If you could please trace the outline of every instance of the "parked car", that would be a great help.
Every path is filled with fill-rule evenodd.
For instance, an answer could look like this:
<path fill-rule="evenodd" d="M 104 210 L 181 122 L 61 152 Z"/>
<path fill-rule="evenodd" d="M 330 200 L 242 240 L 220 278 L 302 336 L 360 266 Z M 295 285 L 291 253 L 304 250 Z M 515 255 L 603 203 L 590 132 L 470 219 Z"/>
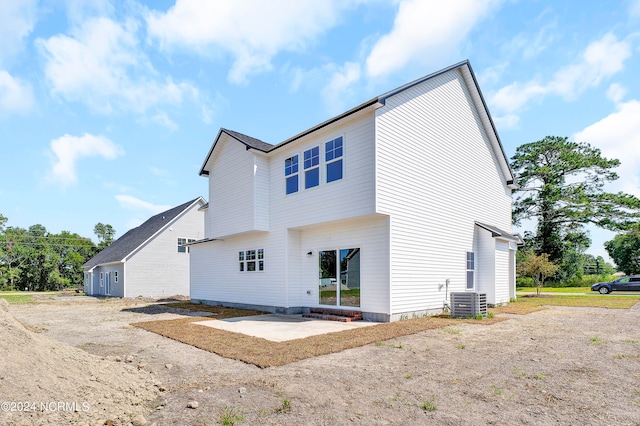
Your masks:
<path fill-rule="evenodd" d="M 640 291 L 640 276 L 624 276 L 613 281 L 607 282 L 597 283 L 591 286 L 591 291 L 597 291 L 602 294 L 607 294 L 613 291 Z"/>

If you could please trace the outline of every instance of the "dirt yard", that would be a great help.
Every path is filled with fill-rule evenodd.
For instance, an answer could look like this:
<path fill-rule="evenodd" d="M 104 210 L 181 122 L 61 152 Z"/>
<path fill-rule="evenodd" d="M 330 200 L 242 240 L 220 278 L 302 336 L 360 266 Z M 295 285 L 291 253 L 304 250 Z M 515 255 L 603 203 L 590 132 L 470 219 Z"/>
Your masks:
<path fill-rule="evenodd" d="M 3 362 L 0 372 L 1 424 L 213 425 L 217 424 L 328 425 L 360 424 L 373 425 L 419 424 L 458 425 L 510 424 L 535 425 L 563 424 L 608 425 L 639 425 L 640 419 L 640 303 L 631 309 L 575 308 L 555 307 L 526 315 L 509 315 L 507 320 L 491 325 L 465 324 L 443 328 L 266 369 L 224 358 L 129 325 L 134 322 L 177 318 L 195 313 L 158 306 L 147 308 L 148 300 L 100 300 L 83 298 L 74 300 L 51 300 L 36 304 L 10 305 L 3 317 L 0 352 Z M 8 402 L 76 402 L 44 411 L 40 406 L 11 410 L 6 409 Z"/>

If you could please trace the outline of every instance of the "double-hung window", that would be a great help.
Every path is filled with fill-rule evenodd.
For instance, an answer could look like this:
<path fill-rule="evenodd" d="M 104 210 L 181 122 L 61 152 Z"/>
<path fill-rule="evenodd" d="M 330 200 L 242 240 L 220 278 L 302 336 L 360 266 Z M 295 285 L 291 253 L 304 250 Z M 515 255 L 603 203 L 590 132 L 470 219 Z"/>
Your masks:
<path fill-rule="evenodd" d="M 320 175 L 319 160 L 320 162 L 319 145 L 304 152 L 304 167 L 305 185 L 305 189 L 307 189 L 318 186 L 320 182 Z"/>
<path fill-rule="evenodd" d="M 250 249 L 252 250 L 240 251 L 239 254 L 239 271 L 242 272 L 249 271 L 247 272 L 264 271 L 264 249 Z"/>
<path fill-rule="evenodd" d="M 286 188 L 286 194 L 294 193 L 298 191 L 298 171 L 299 167 L 298 162 L 298 154 L 291 157 L 286 159 L 285 160 L 285 166 Z"/>
<path fill-rule="evenodd" d="M 466 283 L 466 290 L 473 290 L 474 288 L 475 261 L 474 252 L 466 252 L 466 276 L 467 274 Z"/>
<path fill-rule="evenodd" d="M 343 175 L 343 138 L 341 136 L 337 138 L 325 143 L 325 153 L 326 175 L 326 179 L 327 183 L 342 179 Z"/>

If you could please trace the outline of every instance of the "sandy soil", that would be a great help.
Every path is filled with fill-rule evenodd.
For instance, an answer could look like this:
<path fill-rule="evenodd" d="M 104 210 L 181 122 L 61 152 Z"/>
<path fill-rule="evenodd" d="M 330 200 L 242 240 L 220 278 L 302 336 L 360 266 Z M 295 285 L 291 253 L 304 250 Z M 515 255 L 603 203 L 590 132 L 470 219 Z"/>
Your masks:
<path fill-rule="evenodd" d="M 236 419 L 236 424 L 311 425 L 367 424 L 372 425 L 419 424 L 459 425 L 508 424 L 540 425 L 559 424 L 608 425 L 640 425 L 640 304 L 629 310 L 590 308 L 551 308 L 524 316 L 508 315 L 508 320 L 489 326 L 470 324 L 423 332 L 393 341 L 379 343 L 272 368 L 263 369 L 221 357 L 130 326 L 131 322 L 175 318 L 193 313 L 163 307 L 141 310 L 149 301 L 80 299 L 48 301 L 33 305 L 11 305 L 1 327 L 14 331 L 1 335 L 0 356 L 7 360 L 0 371 L 0 394 L 6 400 L 77 401 L 81 408 L 73 411 L 0 412 L 0 424 L 102 424 L 213 425 L 225 419 Z M 21 337 L 17 337 L 12 317 L 30 325 Z M 31 362 L 18 362 L 18 351 Z"/>

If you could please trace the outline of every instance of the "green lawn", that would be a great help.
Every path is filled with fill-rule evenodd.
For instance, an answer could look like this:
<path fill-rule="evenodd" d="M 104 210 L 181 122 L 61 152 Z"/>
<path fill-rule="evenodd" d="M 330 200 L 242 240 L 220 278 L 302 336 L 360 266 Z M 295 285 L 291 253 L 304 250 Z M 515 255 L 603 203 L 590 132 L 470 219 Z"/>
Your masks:
<path fill-rule="evenodd" d="M 4 298 L 7 302 L 12 303 L 32 303 L 31 296 L 32 298 L 32 293 L 18 292 L 14 291 L 12 292 L 0 292 L 0 298 Z"/>
<path fill-rule="evenodd" d="M 520 295 L 515 303 L 510 303 L 507 307 L 512 306 L 513 308 L 518 307 L 524 308 L 529 307 L 556 306 L 593 307 L 628 309 L 640 301 L 640 296 L 623 296 L 600 295 L 589 296 L 581 294 L 563 295 L 543 295 L 539 296 L 533 295 Z"/>
<path fill-rule="evenodd" d="M 543 287 L 540 292 L 547 293 L 591 293 L 591 287 Z M 516 292 L 536 292 L 538 288 L 534 287 L 519 287 Z"/>

